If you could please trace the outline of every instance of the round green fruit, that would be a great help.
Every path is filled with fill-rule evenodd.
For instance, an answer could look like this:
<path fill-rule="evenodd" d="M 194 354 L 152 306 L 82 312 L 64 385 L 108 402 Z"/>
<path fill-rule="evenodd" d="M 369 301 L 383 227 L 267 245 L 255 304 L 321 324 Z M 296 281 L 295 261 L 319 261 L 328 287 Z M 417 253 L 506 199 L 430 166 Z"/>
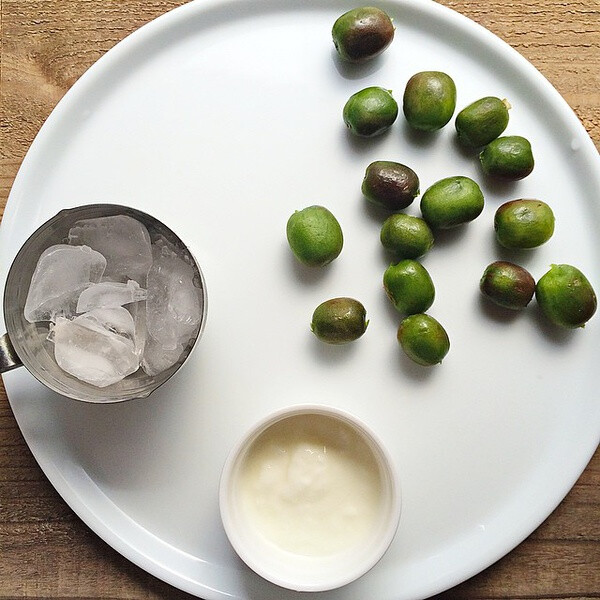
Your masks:
<path fill-rule="evenodd" d="M 509 105 L 507 101 L 494 97 L 484 97 L 472 103 L 459 112 L 455 121 L 455 125 L 459 141 L 466 147 L 477 148 L 487 145 L 503 133 L 509 123 Z"/>
<path fill-rule="evenodd" d="M 442 179 L 428 188 L 422 196 L 420 205 L 422 216 L 433 229 L 448 229 L 472 221 L 480 215 L 484 207 L 484 196 L 478 184 L 470 178 L 462 176 L 455 176 Z"/>
<path fill-rule="evenodd" d="M 406 259 L 391 265 L 386 270 L 383 278 L 384 288 L 389 299 L 398 311 L 407 315 L 424 312 L 432 305 L 435 297 L 435 290 L 433 282 L 427 270 L 417 261 Z"/>
<path fill-rule="evenodd" d="M 368 323 L 364 306 L 357 300 L 345 297 L 328 300 L 320 304 L 313 313 L 311 324 L 311 330 L 319 340 L 329 344 L 339 345 L 348 343 L 357 339 L 365 333 Z"/>
<path fill-rule="evenodd" d="M 543 313 L 552 323 L 565 328 L 576 328 L 583 327 L 595 313 L 597 308 L 597 299 L 594 289 L 583 273 L 575 267 L 567 264 L 557 264 L 551 266 L 550 270 L 541 277 L 537 283 L 535 293 L 536 299 Z"/>
<path fill-rule="evenodd" d="M 526 138 L 519 136 L 506 136 L 497 138 L 488 144 L 480 154 L 480 160 L 483 171 L 486 175 L 507 180 L 519 180 L 528 176 L 533 170 L 535 162 L 530 142 Z"/>
<path fill-rule="evenodd" d="M 414 314 L 404 319 L 398 328 L 397 338 L 405 354 L 416 363 L 423 366 L 431 366 L 441 363 L 449 351 L 450 345 L 448 334 L 440 323 L 432 317 L 426 314 Z"/>
<path fill-rule="evenodd" d="M 380 240 L 383 246 L 398 258 L 416 259 L 425 254 L 430 250 L 434 243 L 434 236 L 431 230 L 425 221 L 421 218 L 403 213 L 396 213 L 389 216 L 383 223 L 380 234 Z"/>
<path fill-rule="evenodd" d="M 420 185 L 418 176 L 410 167 L 393 161 L 376 161 L 367 166 L 361 189 L 364 196 L 372 203 L 387 210 L 401 210 L 409 206 L 419 193 Z"/>
<path fill-rule="evenodd" d="M 382 10 L 375 7 L 367 6 L 350 10 L 339 17 L 335 22 L 332 29 L 333 42 L 338 54 L 343 60 L 353 63 L 361 63 L 369 60 L 381 54 L 393 41 L 395 30 L 390 17 Z"/>
<path fill-rule="evenodd" d="M 445 126 L 451 119 L 456 107 L 456 87 L 452 78 L 445 73 L 437 71 L 424 71 L 416 74 L 411 77 L 406 85 L 403 97 L 403 111 L 409 125 L 415 129 L 425 131 L 433 131 L 438 130 Z"/>
<path fill-rule="evenodd" d="M 555 219 L 553 212 L 549 205 L 541 201 L 532 199 L 519 199 L 504 203 L 497 210 L 494 217 L 494 227 L 499 244 L 510 249 L 526 249 L 538 247 L 548 241 L 554 233 Z"/>
<path fill-rule="evenodd" d="M 520 266 L 507 261 L 496 261 L 486 268 L 480 280 L 480 290 L 483 295 L 499 306 L 514 310 L 519 310 L 525 308 L 533 297 L 535 290 L 535 280 L 527 270 Z"/>
<path fill-rule="evenodd" d="M 373 137 L 381 134 L 391 127 L 398 115 L 398 106 L 390 91 L 380 87 L 368 87 L 352 95 L 346 103 L 343 109 L 343 121 L 352 133 L 360 137 Z"/>
<path fill-rule="evenodd" d="M 334 215 L 326 207 L 315 205 L 293 213 L 288 220 L 286 230 L 289 245 L 293 253 L 300 262 L 309 266 L 324 266 L 334 260 L 341 252 L 343 245 L 343 235 L 341 227 Z"/>

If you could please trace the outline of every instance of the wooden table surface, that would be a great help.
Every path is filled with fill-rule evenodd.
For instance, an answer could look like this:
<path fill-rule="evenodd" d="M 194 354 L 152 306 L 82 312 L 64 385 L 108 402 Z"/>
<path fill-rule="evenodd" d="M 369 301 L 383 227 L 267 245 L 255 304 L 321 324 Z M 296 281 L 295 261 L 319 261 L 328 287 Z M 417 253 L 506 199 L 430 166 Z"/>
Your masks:
<path fill-rule="evenodd" d="M 79 520 L 49 484 L 30 453 L 15 422 L 3 386 L 0 390 L 0 598 L 60 598 L 177 599 L 192 598 L 143 572 L 104 543 Z M 144 23 L 183 3 L 179 0 L 0 0 L 1 36 L 0 211 L 4 209 L 14 177 L 36 133 L 58 101 L 83 72 L 116 43 Z M 518 599 L 600 599 L 600 451 L 591 462 L 563 503 L 531 536 L 506 557 L 477 576 L 437 597 L 444 600 L 505 598 Z M 468 16 L 497 34 L 532 62 L 560 92 L 580 118 L 598 148 L 600 144 L 600 1 L 594 0 L 442 0 L 444 4 Z"/>

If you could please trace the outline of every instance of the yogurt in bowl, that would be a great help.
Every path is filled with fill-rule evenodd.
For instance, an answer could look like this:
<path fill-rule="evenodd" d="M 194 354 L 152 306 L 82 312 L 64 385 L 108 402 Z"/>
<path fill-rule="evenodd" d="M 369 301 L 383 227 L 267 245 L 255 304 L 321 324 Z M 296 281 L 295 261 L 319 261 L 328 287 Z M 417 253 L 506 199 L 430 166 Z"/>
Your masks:
<path fill-rule="evenodd" d="M 338 409 L 321 405 L 297 405 L 279 411 L 260 421 L 232 450 L 223 469 L 220 488 L 220 508 L 224 527 L 232 546 L 247 565 L 264 578 L 280 586 L 299 591 L 324 591 L 342 586 L 358 578 L 374 566 L 384 554 L 394 537 L 399 522 L 401 501 L 398 480 L 390 457 L 380 441 L 358 418 Z"/>

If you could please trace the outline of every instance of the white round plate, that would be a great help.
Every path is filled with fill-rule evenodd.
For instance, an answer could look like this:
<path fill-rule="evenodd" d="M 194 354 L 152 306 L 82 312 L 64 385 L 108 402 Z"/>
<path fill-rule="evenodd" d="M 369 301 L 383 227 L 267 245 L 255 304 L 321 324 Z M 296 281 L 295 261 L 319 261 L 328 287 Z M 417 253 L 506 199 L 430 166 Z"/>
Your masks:
<path fill-rule="evenodd" d="M 582 125 L 549 83 L 511 48 L 475 23 L 431 1 L 391 0 L 380 4 L 394 17 L 397 30 L 393 44 L 378 60 L 359 68 L 347 68 L 335 59 L 330 33 L 335 18 L 352 6 L 342 0 L 199 1 L 183 6 L 145 26 L 109 52 L 74 85 L 44 125 L 26 157 L 12 189 L 0 234 L 1 277 L 22 243 L 36 227 L 64 207 L 107 201 L 137 207 L 166 222 L 190 245 L 206 276 L 209 308 L 205 335 L 178 375 L 148 399 L 116 405 L 86 405 L 50 394 L 22 368 L 4 376 L 10 402 L 27 442 L 52 484 L 83 520 L 114 548 L 157 577 L 205 599 L 296 600 L 300 595 L 269 585 L 243 566 L 227 542 L 218 514 L 218 480 L 225 457 L 237 438 L 266 413 L 294 403 L 327 403 L 357 414 L 383 439 L 396 461 L 403 487 L 403 513 L 396 539 L 381 562 L 358 582 L 320 596 L 328 600 L 401 600 L 423 598 L 458 584 L 510 551 L 542 522 L 572 487 L 599 443 L 600 421 L 597 374 L 600 351 L 600 318 L 593 319 L 584 330 L 560 331 L 544 323 L 534 303 L 521 314 L 506 316 L 481 300 L 477 283 L 488 262 L 511 257 L 539 278 L 552 262 L 576 264 L 600 290 L 600 160 Z M 359 190 L 366 165 L 378 159 L 397 160 L 416 169 L 423 190 L 440 178 L 461 173 L 481 182 L 487 208 L 475 222 L 441 236 L 423 261 L 436 284 L 437 296 L 430 313 L 445 325 L 453 345 L 443 365 L 427 369 L 410 363 L 395 342 L 399 319 L 382 291 L 382 274 L 389 261 L 378 243 L 382 215 L 368 208 Z M 387 86 L 400 99 L 407 79 L 419 70 L 446 70 L 457 83 L 459 108 L 484 95 L 507 97 L 513 106 L 507 134 L 525 135 L 532 141 L 537 164 L 532 175 L 519 183 L 499 185 L 483 179 L 475 158 L 457 147 L 452 123 L 437 134 L 421 136 L 409 131 L 402 116 L 386 135 L 369 141 L 351 139 L 341 120 L 342 106 L 352 93 L 370 85 Z M 345 233 L 345 247 L 338 260 L 322 270 L 304 269 L 294 261 L 284 235 L 289 214 L 311 204 L 324 204 L 337 215 Z M 542 198 L 553 207 L 557 223 L 554 237 L 538 250 L 515 254 L 500 251 L 493 239 L 492 215 L 501 202 L 520 197 Z M 362 300 L 371 320 L 366 336 L 346 347 L 329 347 L 318 342 L 308 329 L 312 311 L 323 299 L 343 295 Z M 418 200 L 407 212 L 418 214 Z"/>

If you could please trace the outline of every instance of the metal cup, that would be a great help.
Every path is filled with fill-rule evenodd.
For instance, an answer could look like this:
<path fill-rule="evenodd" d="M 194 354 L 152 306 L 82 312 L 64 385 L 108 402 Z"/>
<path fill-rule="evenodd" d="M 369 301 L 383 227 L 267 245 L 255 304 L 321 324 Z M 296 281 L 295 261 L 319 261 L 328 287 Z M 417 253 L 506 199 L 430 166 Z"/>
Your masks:
<path fill-rule="evenodd" d="M 0 374 L 23 365 L 40 382 L 57 393 L 81 401 L 95 403 L 119 402 L 135 398 L 146 397 L 175 374 L 186 360 L 204 328 L 207 307 L 205 280 L 195 258 L 178 236 L 165 225 L 150 215 L 129 207 L 109 204 L 92 204 L 64 210 L 60 212 L 37 229 L 22 246 L 10 267 L 5 286 L 3 309 L 7 333 L 0 338 Z M 141 368 L 120 381 L 104 388 L 99 388 L 79 380 L 62 370 L 57 364 L 54 357 L 53 343 L 46 339 L 48 334 L 48 323 L 29 323 L 24 316 L 24 308 L 30 284 L 38 259 L 44 250 L 54 244 L 65 243 L 70 228 L 79 220 L 126 214 L 146 226 L 152 239 L 159 234 L 188 256 L 195 271 L 194 282 L 201 308 L 201 320 L 196 332 L 180 357 L 174 365 L 155 376 L 147 375 Z"/>

